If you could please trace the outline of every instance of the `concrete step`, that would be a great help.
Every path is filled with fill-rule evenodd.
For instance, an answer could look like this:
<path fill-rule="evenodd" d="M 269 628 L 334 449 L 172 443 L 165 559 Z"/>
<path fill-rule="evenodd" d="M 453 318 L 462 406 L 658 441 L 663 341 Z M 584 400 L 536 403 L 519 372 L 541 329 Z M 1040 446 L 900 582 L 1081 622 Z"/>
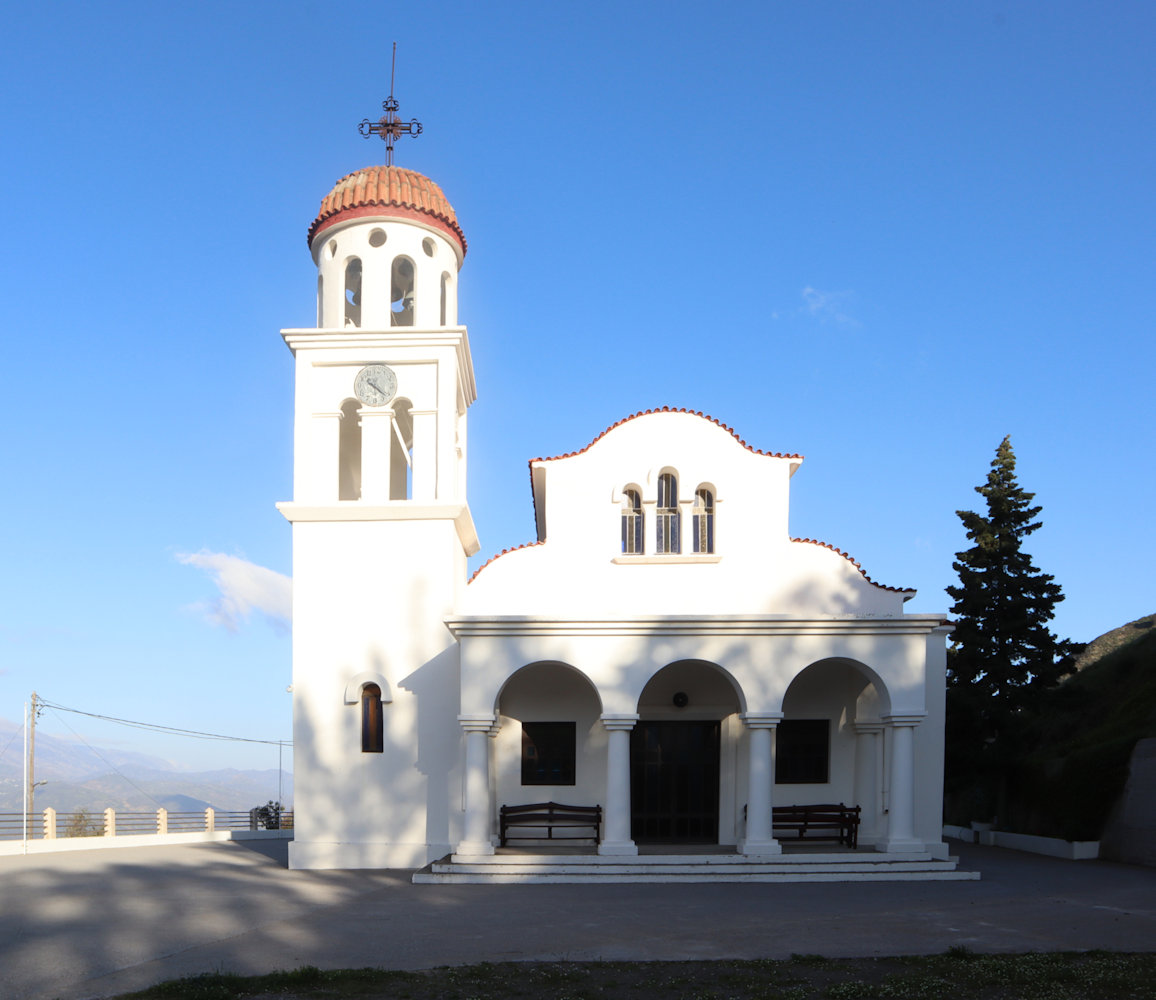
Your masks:
<path fill-rule="evenodd" d="M 415 873 L 412 878 L 413 884 L 541 884 L 648 883 L 652 884 L 723 883 L 783 883 L 914 881 L 962 881 L 979 879 L 979 873 L 953 870 L 858 870 L 819 872 L 798 871 L 778 872 L 752 872 L 716 871 L 701 873 L 649 873 L 637 874 L 589 871 L 570 873 L 435 872 L 428 868 Z"/>
<path fill-rule="evenodd" d="M 415 884 L 456 883 L 464 884 L 505 883 L 639 883 L 782 882 L 978 880 L 979 872 L 958 872 L 956 858 L 934 860 L 930 855 L 863 853 L 859 854 L 791 855 L 760 861 L 739 855 L 656 855 L 616 858 L 593 855 L 551 856 L 527 854 L 506 854 L 474 858 L 455 856 L 433 863 L 412 876 Z"/>
<path fill-rule="evenodd" d="M 588 875 L 603 874 L 656 875 L 687 874 L 714 876 L 766 873 L 864 872 L 893 871 L 953 871 L 957 866 L 950 861 L 928 862 L 892 862 L 873 865 L 828 863 L 803 865 L 752 864 L 719 866 L 703 865 L 624 865 L 582 866 L 562 864 L 469 864 L 453 863 L 432 865 L 431 870 L 436 873 L 481 874 L 491 873 L 510 874 L 553 874 Z"/>
<path fill-rule="evenodd" d="M 733 852 L 719 853 L 614 855 L 518 852 L 504 850 L 491 855 L 451 855 L 433 864 L 512 865 L 568 865 L 580 867 L 608 867 L 628 865 L 646 868 L 650 867 L 699 865 L 711 867 L 757 865 L 779 865 L 790 866 L 822 864 L 874 865 L 892 863 L 931 862 L 937 860 L 928 852 L 893 853 L 869 851 L 787 853 L 765 856 L 749 856 Z M 958 858 L 947 858 L 948 863 L 955 864 Z"/>

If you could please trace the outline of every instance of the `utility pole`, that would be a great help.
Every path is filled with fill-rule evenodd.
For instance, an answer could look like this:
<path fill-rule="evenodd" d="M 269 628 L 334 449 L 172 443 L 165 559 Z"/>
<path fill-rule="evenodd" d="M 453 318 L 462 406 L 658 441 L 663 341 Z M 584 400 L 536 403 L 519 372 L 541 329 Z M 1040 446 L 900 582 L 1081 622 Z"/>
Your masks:
<path fill-rule="evenodd" d="M 27 809 L 25 817 L 25 840 L 34 839 L 35 813 L 34 803 L 35 795 L 34 763 L 35 755 L 35 729 L 38 712 L 38 695 L 34 691 L 31 696 L 31 705 L 28 728 L 27 780 L 26 789 Z"/>

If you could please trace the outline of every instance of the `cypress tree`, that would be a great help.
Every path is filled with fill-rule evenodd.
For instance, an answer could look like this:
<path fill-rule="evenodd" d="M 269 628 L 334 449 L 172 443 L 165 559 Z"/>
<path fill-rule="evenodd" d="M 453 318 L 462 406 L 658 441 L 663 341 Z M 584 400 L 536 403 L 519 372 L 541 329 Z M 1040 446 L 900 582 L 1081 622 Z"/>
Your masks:
<path fill-rule="evenodd" d="M 1008 766 L 1024 751 L 1024 728 L 1045 689 L 1054 686 L 1065 672 L 1069 642 L 1059 640 L 1047 627 L 1063 594 L 1051 575 L 1041 572 L 1021 545 L 1024 539 L 1041 527 L 1040 506 L 1033 506 L 1034 495 L 1018 485 L 1010 437 L 1005 437 L 998 449 L 985 483 L 975 489 L 986 501 L 986 515 L 970 511 L 957 511 L 973 547 L 958 553 L 952 568 L 959 574 L 959 586 L 948 586 L 955 623 L 948 660 L 947 783 L 949 792 L 976 784 L 1002 787 Z M 985 794 L 989 807 L 998 809 L 998 802 Z"/>

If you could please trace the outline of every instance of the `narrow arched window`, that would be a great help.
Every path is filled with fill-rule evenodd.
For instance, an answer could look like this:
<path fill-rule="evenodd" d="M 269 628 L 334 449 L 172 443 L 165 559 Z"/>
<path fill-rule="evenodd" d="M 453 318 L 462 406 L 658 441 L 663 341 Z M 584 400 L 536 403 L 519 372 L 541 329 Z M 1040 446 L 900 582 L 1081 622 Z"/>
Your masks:
<path fill-rule="evenodd" d="M 414 326 L 414 305 L 415 271 L 413 261 L 407 257 L 399 256 L 393 260 L 391 271 L 391 326 Z"/>
<path fill-rule="evenodd" d="M 644 550 L 644 538 L 642 504 L 639 490 L 632 488 L 627 488 L 623 493 L 621 530 L 622 534 L 622 553 L 627 554 L 642 554 Z"/>
<path fill-rule="evenodd" d="M 449 272 L 443 272 L 440 281 L 440 326 L 447 326 L 448 309 L 448 288 L 450 277 Z"/>
<path fill-rule="evenodd" d="M 354 257 L 348 260 L 345 271 L 345 326 L 361 327 L 362 278 L 362 264 L 359 258 Z"/>
<path fill-rule="evenodd" d="M 359 403 L 355 400 L 346 400 L 341 407 L 341 417 L 339 431 L 338 500 L 358 500 L 361 496 L 361 477 L 362 435 L 358 413 Z"/>
<path fill-rule="evenodd" d="M 659 478 L 656 517 L 656 552 L 664 554 L 676 554 L 680 552 L 679 522 L 677 477 L 672 473 L 663 473 Z"/>
<path fill-rule="evenodd" d="M 361 699 L 362 718 L 361 724 L 362 753 L 382 753 L 384 746 L 383 708 L 381 690 L 376 684 L 367 684 L 362 688 Z"/>
<path fill-rule="evenodd" d="M 693 513 L 693 552 L 698 553 L 708 554 L 714 552 L 715 504 L 713 492 L 709 488 L 701 487 L 696 490 L 695 495 Z"/>
<path fill-rule="evenodd" d="M 323 300 L 324 284 L 322 275 L 319 274 L 317 282 L 317 327 L 321 329 L 324 325 L 324 304 Z"/>

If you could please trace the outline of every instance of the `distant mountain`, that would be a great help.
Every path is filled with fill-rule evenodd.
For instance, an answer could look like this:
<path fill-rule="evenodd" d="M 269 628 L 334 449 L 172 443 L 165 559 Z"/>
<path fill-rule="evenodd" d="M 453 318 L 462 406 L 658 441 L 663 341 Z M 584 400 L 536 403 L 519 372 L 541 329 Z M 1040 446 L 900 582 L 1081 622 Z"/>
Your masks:
<path fill-rule="evenodd" d="M 38 786 L 34 797 L 37 812 L 50 806 L 61 812 L 100 811 L 110 806 L 120 811 L 151 811 L 161 807 L 174 811 L 199 811 L 211 806 L 219 810 L 246 810 L 278 798 L 279 773 L 276 769 L 260 770 L 223 769 L 197 772 L 182 770 L 160 757 L 99 747 L 99 755 L 81 743 L 38 732 L 36 737 L 35 776 Z M 0 812 L 17 812 L 23 808 L 23 743 L 19 726 L 0 718 Z M 292 773 L 287 771 L 279 777 L 285 806 L 292 806 Z"/>

